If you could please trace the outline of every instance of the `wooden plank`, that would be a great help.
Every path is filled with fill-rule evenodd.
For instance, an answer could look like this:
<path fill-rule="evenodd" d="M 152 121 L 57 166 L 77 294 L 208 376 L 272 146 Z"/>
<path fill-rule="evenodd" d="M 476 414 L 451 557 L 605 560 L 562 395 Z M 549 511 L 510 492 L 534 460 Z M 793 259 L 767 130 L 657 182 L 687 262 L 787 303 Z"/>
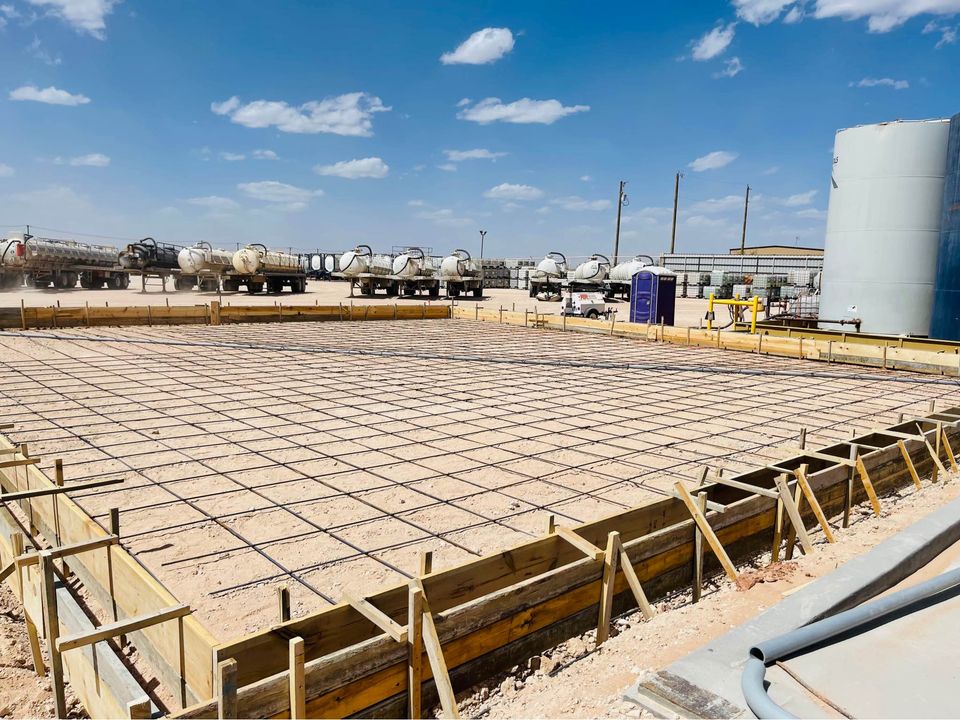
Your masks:
<path fill-rule="evenodd" d="M 115 535 L 109 535 L 104 537 L 49 549 L 44 551 L 51 557 L 55 559 L 61 559 L 67 557 L 71 557 L 83 552 L 91 551 L 118 544 L 119 538 Z M 22 566 L 27 566 L 37 564 L 41 558 L 36 552 L 18 557 L 17 559 Z"/>
<path fill-rule="evenodd" d="M 744 482 L 714 474 L 709 481 L 715 483 L 742 490 L 755 494 L 774 499 L 779 497 L 777 491 L 770 489 L 758 487 Z"/>
<path fill-rule="evenodd" d="M 22 458 L 4 461 L 0 461 L 0 469 L 3 469 L 19 467 L 31 465 L 36 465 L 40 462 L 40 458 L 34 457 L 30 457 L 26 458 Z"/>
<path fill-rule="evenodd" d="M 22 491 L 13 492 L 0 495 L 0 501 L 5 502 L 17 501 L 21 500 L 54 495 L 118 484 L 125 482 L 125 478 L 115 478 L 111 479 L 78 482 L 61 486 L 48 487 Z M 36 458 L 31 458 L 31 460 L 36 460 Z"/>
<path fill-rule="evenodd" d="M 820 526 L 823 531 L 828 543 L 835 543 L 834 535 L 820 504 L 807 478 L 807 472 L 808 466 L 805 464 L 797 468 L 794 472 L 798 485 L 802 490 L 807 502 L 814 514 Z M 909 452 L 905 455 L 910 468 L 912 469 L 912 463 L 909 463 Z"/>
<path fill-rule="evenodd" d="M 16 567 L 15 561 L 11 561 L 11 562 L 1 569 L 0 570 L 0 582 L 4 581 L 11 575 L 12 575 Z"/>
<path fill-rule="evenodd" d="M 422 697 L 423 667 L 422 662 L 424 650 L 423 643 L 423 591 L 412 582 L 409 586 L 408 630 L 408 665 L 407 682 L 408 704 L 408 717 L 414 720 L 422 719 Z"/>
<path fill-rule="evenodd" d="M 698 525 L 694 522 L 694 544 L 693 567 L 692 592 L 692 602 L 696 603 L 700 601 L 702 593 L 703 579 L 704 541 L 703 534 Z M 699 492 L 697 496 L 697 501 L 701 514 L 705 515 L 707 502 L 707 492 Z"/>
<path fill-rule="evenodd" d="M 345 591 L 341 599 L 347 603 L 382 630 L 397 642 L 402 643 L 407 643 L 407 633 L 406 629 L 394 621 L 388 616 L 365 599 L 356 597 Z"/>
<path fill-rule="evenodd" d="M 285 585 L 277 587 L 279 623 L 288 622 L 291 618 L 291 600 L 289 588 Z"/>
<path fill-rule="evenodd" d="M 604 562 L 596 637 L 596 645 L 600 646 L 608 639 L 613 606 L 615 582 L 618 567 L 620 544 L 619 533 L 615 531 L 609 533 L 604 558 Z"/>
<path fill-rule="evenodd" d="M 428 657 L 430 666 L 437 688 L 444 717 L 449 718 L 460 718 L 456 698 L 450 680 L 442 648 L 428 601 L 419 580 L 414 580 L 422 594 L 423 610 L 422 639 Z"/>
<path fill-rule="evenodd" d="M 910 456 L 902 439 L 897 441 L 897 445 L 909 473 L 914 484 L 917 489 L 921 489 L 922 485 L 918 474 Z"/>
<path fill-rule="evenodd" d="M 237 660 L 229 659 L 217 663 L 216 686 L 215 692 L 218 703 L 218 711 L 217 716 L 219 720 L 228 720 L 239 717 L 238 712 L 237 693 L 238 689 L 237 682 Z"/>
<path fill-rule="evenodd" d="M 597 561 L 602 560 L 605 555 L 605 551 L 591 543 L 567 527 L 557 525 L 554 532 L 560 537 L 585 555 Z"/>
<path fill-rule="evenodd" d="M 161 611 L 157 611 L 142 615 L 103 625 L 91 631 L 69 635 L 59 639 L 56 644 L 59 651 L 63 652 L 140 630 L 161 623 L 184 617 L 193 611 L 188 605 L 182 604 Z"/>
<path fill-rule="evenodd" d="M 126 717 L 132 720 L 149 720 L 152 716 L 152 711 L 151 702 L 148 696 L 145 695 L 136 700 L 132 700 L 127 703 L 127 710 Z"/>
<path fill-rule="evenodd" d="M 304 677 L 304 640 L 297 636 L 289 641 L 289 682 L 290 718 L 294 720 L 302 720 L 307 717 L 306 710 L 305 684 Z"/>
<path fill-rule="evenodd" d="M 958 469 L 958 465 L 953 451 L 949 441 L 946 435 L 945 430 L 941 429 L 940 433 L 941 433 L 944 449 L 951 466 L 952 470 L 957 471 Z"/>
<path fill-rule="evenodd" d="M 785 560 L 789 561 L 793 559 L 797 536 L 796 531 L 792 523 L 791 523 L 787 533 L 786 544 L 784 555 Z M 802 493 L 802 489 L 798 483 L 795 488 L 793 498 L 794 503 L 802 518 L 802 505 L 804 498 Z"/>
<path fill-rule="evenodd" d="M 778 497 L 776 502 L 775 519 L 773 529 L 773 536 L 771 550 L 771 563 L 775 563 L 779 562 L 780 556 L 780 552 L 783 536 L 784 507 L 783 502 L 778 493 Z"/>
<path fill-rule="evenodd" d="M 863 463 L 862 457 L 858 455 L 856 461 L 856 467 L 874 512 L 877 517 L 881 514 L 881 506 L 872 482 L 866 469 Z"/>
<path fill-rule="evenodd" d="M 620 565 L 627 583 L 639 608 L 646 619 L 649 620 L 653 618 L 656 613 L 649 602 L 627 553 L 618 539 L 618 546 Z"/>
<path fill-rule="evenodd" d="M 51 662 L 51 670 L 56 713 L 56 718 L 66 718 L 65 681 L 62 658 L 57 641 L 60 626 L 56 590 L 55 568 L 52 558 L 45 552 L 40 552 L 40 566 L 43 578 L 44 621 L 45 625 Z"/>
<path fill-rule="evenodd" d="M 801 546 L 806 554 L 812 553 L 813 548 L 808 536 L 801 516 L 799 510 L 792 497 L 787 483 L 785 475 L 778 475 L 775 480 L 782 501 L 785 509 L 795 530 L 796 534 Z"/>
<path fill-rule="evenodd" d="M 723 568 L 729 579 L 735 581 L 737 577 L 736 569 L 704 515 L 699 508 L 682 482 L 679 481 L 673 484 L 694 520 L 700 528 L 709 545 Z"/>

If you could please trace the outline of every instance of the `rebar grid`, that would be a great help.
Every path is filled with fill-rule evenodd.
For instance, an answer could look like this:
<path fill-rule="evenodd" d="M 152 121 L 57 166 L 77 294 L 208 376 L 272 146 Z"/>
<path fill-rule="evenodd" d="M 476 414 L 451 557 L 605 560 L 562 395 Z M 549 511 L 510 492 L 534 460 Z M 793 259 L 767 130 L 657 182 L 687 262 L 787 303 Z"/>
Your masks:
<path fill-rule="evenodd" d="M 75 498 L 98 519 L 114 506 L 122 508 L 125 543 L 175 591 L 201 606 L 240 608 L 245 630 L 264 624 L 268 582 L 286 577 L 301 585 L 301 608 L 334 601 L 346 584 L 366 591 L 415 571 L 418 550 L 433 549 L 441 566 L 543 533 L 547 513 L 573 523 L 625 509 L 669 490 L 677 478 L 693 479 L 704 464 L 743 472 L 782 456 L 769 447 L 795 438 L 800 427 L 809 427 L 808 442 L 820 445 L 849 436 L 851 429 L 892 423 L 899 409 L 924 410 L 929 399 L 956 393 L 949 385 L 897 385 L 880 371 L 862 371 L 862 378 L 838 377 L 773 377 L 694 373 L 683 366 L 824 371 L 826 366 L 702 348 L 685 348 L 633 340 L 509 328 L 458 321 L 264 325 L 59 331 L 65 337 L 112 337 L 118 340 L 224 342 L 325 349 L 323 355 L 256 348 L 77 342 L 2 336 L 8 371 L 0 381 L 0 412 L 17 426 L 16 440 L 63 459 L 71 480 L 123 473 L 125 485 Z M 539 358 L 675 365 L 676 371 L 563 368 L 522 364 L 523 358 Z M 342 355 L 335 351 L 349 347 L 402 352 L 439 351 L 457 359 Z M 196 582 L 193 576 L 209 572 L 216 585 Z M 492 364 L 484 360 L 512 358 L 517 364 Z M 211 630 L 234 626 L 212 619 Z"/>

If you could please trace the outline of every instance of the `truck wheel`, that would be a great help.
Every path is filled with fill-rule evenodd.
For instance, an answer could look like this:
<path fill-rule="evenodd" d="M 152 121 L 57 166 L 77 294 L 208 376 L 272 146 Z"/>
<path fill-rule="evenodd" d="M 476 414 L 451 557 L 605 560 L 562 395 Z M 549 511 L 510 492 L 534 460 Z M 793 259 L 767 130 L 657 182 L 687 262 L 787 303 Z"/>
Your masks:
<path fill-rule="evenodd" d="M 217 278 L 204 278 L 201 282 L 201 290 L 208 292 L 216 292 L 219 286 Z"/>
<path fill-rule="evenodd" d="M 459 296 L 460 292 L 459 287 L 448 287 L 447 292 L 448 297 L 455 298 Z"/>
<path fill-rule="evenodd" d="M 537 290 L 536 286 L 532 285 L 531 285 L 529 289 L 529 297 L 534 298 L 537 294 Z"/>
<path fill-rule="evenodd" d="M 586 318 L 594 320 L 599 318 L 599 313 L 596 309 L 592 309 L 587 313 Z"/>
<path fill-rule="evenodd" d="M 248 282 L 247 285 L 247 290 L 249 294 L 257 294 L 263 291 L 264 285 L 262 282 Z"/>
<path fill-rule="evenodd" d="M 439 297 L 439 290 L 440 292 L 439 284 L 432 286 L 429 290 L 429 297 L 434 298 Z"/>
<path fill-rule="evenodd" d="M 477 298 L 481 298 L 483 294 L 483 288 L 475 288 L 472 292 L 474 297 Z"/>

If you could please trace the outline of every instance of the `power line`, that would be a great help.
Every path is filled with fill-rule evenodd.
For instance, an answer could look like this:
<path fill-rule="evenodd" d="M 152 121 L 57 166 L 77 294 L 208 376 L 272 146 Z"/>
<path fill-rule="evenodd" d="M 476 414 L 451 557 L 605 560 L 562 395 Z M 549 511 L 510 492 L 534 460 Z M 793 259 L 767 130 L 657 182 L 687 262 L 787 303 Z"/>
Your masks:
<path fill-rule="evenodd" d="M 123 241 L 135 241 L 142 238 L 136 237 L 123 237 L 73 231 L 29 224 L 31 228 L 48 232 L 53 232 L 73 236 L 96 238 Z M 21 223 L 19 224 L 0 224 L 0 227 L 18 227 L 23 228 L 27 227 L 28 223 Z"/>

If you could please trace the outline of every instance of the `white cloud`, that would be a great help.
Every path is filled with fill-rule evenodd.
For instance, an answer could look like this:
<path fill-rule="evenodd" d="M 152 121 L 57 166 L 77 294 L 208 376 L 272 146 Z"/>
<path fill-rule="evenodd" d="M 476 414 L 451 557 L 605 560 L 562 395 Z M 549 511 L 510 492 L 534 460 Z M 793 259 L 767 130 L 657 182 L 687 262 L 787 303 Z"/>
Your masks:
<path fill-rule="evenodd" d="M 519 124 L 528 124 L 532 123 L 551 124 L 561 118 L 574 113 L 590 111 L 590 107 L 586 105 L 565 106 L 557 99 L 543 100 L 533 100 L 527 97 L 505 105 L 499 98 L 489 97 L 472 104 L 460 105 L 463 109 L 457 114 L 458 118 L 484 124 L 500 121 Z"/>
<path fill-rule="evenodd" d="M 788 207 L 795 207 L 807 205 L 813 202 L 814 197 L 819 193 L 816 189 L 801 193 L 791 195 L 784 200 L 784 204 Z"/>
<path fill-rule="evenodd" d="M 584 182 L 591 182 L 593 178 L 589 175 L 584 175 L 579 178 L 579 179 Z"/>
<path fill-rule="evenodd" d="M 909 89 L 909 82 L 905 80 L 898 80 L 890 78 L 875 78 L 867 77 L 855 82 L 851 80 L 849 87 L 865 88 L 876 87 L 889 87 L 895 90 Z"/>
<path fill-rule="evenodd" d="M 807 209 L 799 210 L 795 214 L 799 217 L 810 219 L 821 220 L 825 220 L 827 215 L 826 211 L 814 208 L 805 208 Z"/>
<path fill-rule="evenodd" d="M 935 44 L 935 49 L 940 49 L 946 45 L 955 43 L 957 38 L 958 26 L 953 26 L 943 25 L 935 21 L 930 21 L 923 28 L 922 33 L 925 34 L 939 32 L 941 36 L 940 40 Z"/>
<path fill-rule="evenodd" d="M 261 160 L 274 160 L 278 159 L 277 153 L 271 150 L 267 149 L 257 149 L 252 152 L 251 155 L 254 159 Z"/>
<path fill-rule="evenodd" d="M 712 198 L 696 202 L 691 205 L 690 210 L 695 213 L 702 214 L 708 214 L 725 212 L 735 208 L 742 207 L 744 201 L 743 197 L 736 195 L 728 195 L 721 198 Z"/>
<path fill-rule="evenodd" d="M 323 190 L 311 190 L 275 181 L 258 181 L 260 182 L 241 183 L 236 187 L 247 196 L 257 200 L 272 203 L 279 209 L 295 211 L 304 209 L 312 198 L 323 195 Z"/>
<path fill-rule="evenodd" d="M 326 176 L 333 176 L 350 179 L 367 178 L 381 179 L 387 176 L 389 172 L 389 165 L 378 157 L 366 157 L 368 158 L 355 159 L 347 161 L 341 161 L 331 165 L 318 165 L 313 168 L 316 173 Z"/>
<path fill-rule="evenodd" d="M 725 219 L 713 218 L 701 215 L 691 215 L 685 219 L 684 224 L 692 227 L 711 228 L 715 228 L 725 226 L 727 223 Z"/>
<path fill-rule="evenodd" d="M 743 71 L 744 67 L 739 57 L 735 56 L 724 61 L 725 65 L 723 70 L 714 73 L 714 78 L 730 78 L 734 77 Z"/>
<path fill-rule="evenodd" d="M 209 196 L 197 197 L 187 199 L 186 202 L 192 205 L 203 207 L 215 212 L 227 212 L 239 209 L 240 205 L 232 199 L 220 196 L 213 195 Z"/>
<path fill-rule="evenodd" d="M 34 210 L 43 213 L 49 213 L 54 209 L 59 212 L 88 210 L 90 206 L 88 200 L 67 186 L 55 185 L 43 189 L 14 193 L 6 197 L 8 202 L 18 205 L 20 211 L 30 215 Z"/>
<path fill-rule="evenodd" d="M 731 0 L 738 18 L 755 25 L 768 24 L 778 19 L 786 7 L 793 5 L 795 0 Z"/>
<path fill-rule="evenodd" d="M 458 166 L 453 163 L 444 163 L 436 166 L 439 169 L 446 172 L 455 172 L 458 170 Z"/>
<path fill-rule="evenodd" d="M 423 200 L 419 199 L 416 199 L 408 201 L 407 205 L 411 207 L 422 207 L 426 204 Z"/>
<path fill-rule="evenodd" d="M 960 0 L 817 0 L 814 12 L 815 18 L 840 18 L 848 21 L 866 18 L 868 30 L 874 33 L 886 33 L 902 25 L 914 17 L 927 14 L 946 16 L 960 12 Z"/>
<path fill-rule="evenodd" d="M 221 152 L 219 157 L 223 160 L 231 162 L 240 161 L 245 160 L 246 156 L 244 154 L 227 152 Z"/>
<path fill-rule="evenodd" d="M 38 36 L 34 36 L 34 40 L 26 47 L 26 52 L 36 59 L 51 67 L 62 65 L 62 58 L 58 55 L 54 56 L 49 53 L 42 47 L 42 43 Z M 0 22 L 0 27 L 2 27 L 2 22 Z"/>
<path fill-rule="evenodd" d="M 577 196 L 569 196 L 554 199 L 550 203 L 570 211 L 601 211 L 609 209 L 612 205 L 611 201 L 607 199 L 592 200 L 586 200 Z"/>
<path fill-rule="evenodd" d="M 100 153 L 93 153 L 72 158 L 69 162 L 70 166 L 80 167 L 78 166 L 93 167 L 105 167 L 109 166 L 111 161 L 110 157 Z"/>
<path fill-rule="evenodd" d="M 281 101 L 256 100 L 243 105 L 236 95 L 222 102 L 211 103 L 211 109 L 215 114 L 228 116 L 232 122 L 251 128 L 275 127 L 282 132 L 305 134 L 327 133 L 345 136 L 358 136 L 367 137 L 372 135 L 372 121 L 374 113 L 390 111 L 390 107 L 384 106 L 380 98 L 364 92 L 356 92 L 325 98 L 319 101 L 310 101 L 299 106 L 293 106 Z"/>
<path fill-rule="evenodd" d="M 9 99 L 16 101 L 33 101 L 48 104 L 68 106 L 77 106 L 90 103 L 91 99 L 81 94 L 73 94 L 52 86 L 42 89 L 32 85 L 26 85 L 9 92 Z"/>
<path fill-rule="evenodd" d="M 705 61 L 710 60 L 725 52 L 734 38 L 736 23 L 732 22 L 726 25 L 719 24 L 705 34 L 698 40 L 692 42 L 692 58 L 697 61 Z"/>
<path fill-rule="evenodd" d="M 19 12 L 16 9 L 13 5 L 9 4 L 0 4 L 0 13 L 6 18 L 14 19 L 20 16 Z"/>
<path fill-rule="evenodd" d="M 484 192 L 484 197 L 502 201 L 525 201 L 538 199 L 544 196 L 544 192 L 538 188 L 529 185 L 519 184 L 502 183 Z"/>
<path fill-rule="evenodd" d="M 47 13 L 64 21 L 80 33 L 86 33 L 102 41 L 105 37 L 106 22 L 105 18 L 121 0 L 27 0 L 31 5 L 47 9 Z"/>
<path fill-rule="evenodd" d="M 776 165 L 772 165 L 762 172 L 762 176 L 763 175 L 767 176 L 775 174 L 780 171 L 780 166 Z"/>
<path fill-rule="evenodd" d="M 501 58 L 512 50 L 514 46 L 514 36 L 508 28 L 485 28 L 475 32 L 452 52 L 444 53 L 440 59 L 443 64 L 470 64 L 475 65 L 492 63 Z"/>
<path fill-rule="evenodd" d="M 0 177 L 9 177 L 14 176 L 15 172 L 14 168 L 4 163 L 0 163 Z"/>
<path fill-rule="evenodd" d="M 433 222 L 438 225 L 449 227 L 459 227 L 474 224 L 473 219 L 462 217 L 457 217 L 452 209 L 437 209 L 435 210 L 428 210 L 416 213 L 415 217 Z"/>
<path fill-rule="evenodd" d="M 727 166 L 738 157 L 738 153 L 726 151 L 713 151 L 690 162 L 689 167 L 695 172 L 717 169 Z"/>
<path fill-rule="evenodd" d="M 498 158 L 507 156 L 508 152 L 493 152 L 487 149 L 479 148 L 475 149 L 462 151 L 458 150 L 444 150 L 444 152 L 450 162 L 461 162 L 466 160 L 479 159 L 486 159 L 495 160 Z"/>

